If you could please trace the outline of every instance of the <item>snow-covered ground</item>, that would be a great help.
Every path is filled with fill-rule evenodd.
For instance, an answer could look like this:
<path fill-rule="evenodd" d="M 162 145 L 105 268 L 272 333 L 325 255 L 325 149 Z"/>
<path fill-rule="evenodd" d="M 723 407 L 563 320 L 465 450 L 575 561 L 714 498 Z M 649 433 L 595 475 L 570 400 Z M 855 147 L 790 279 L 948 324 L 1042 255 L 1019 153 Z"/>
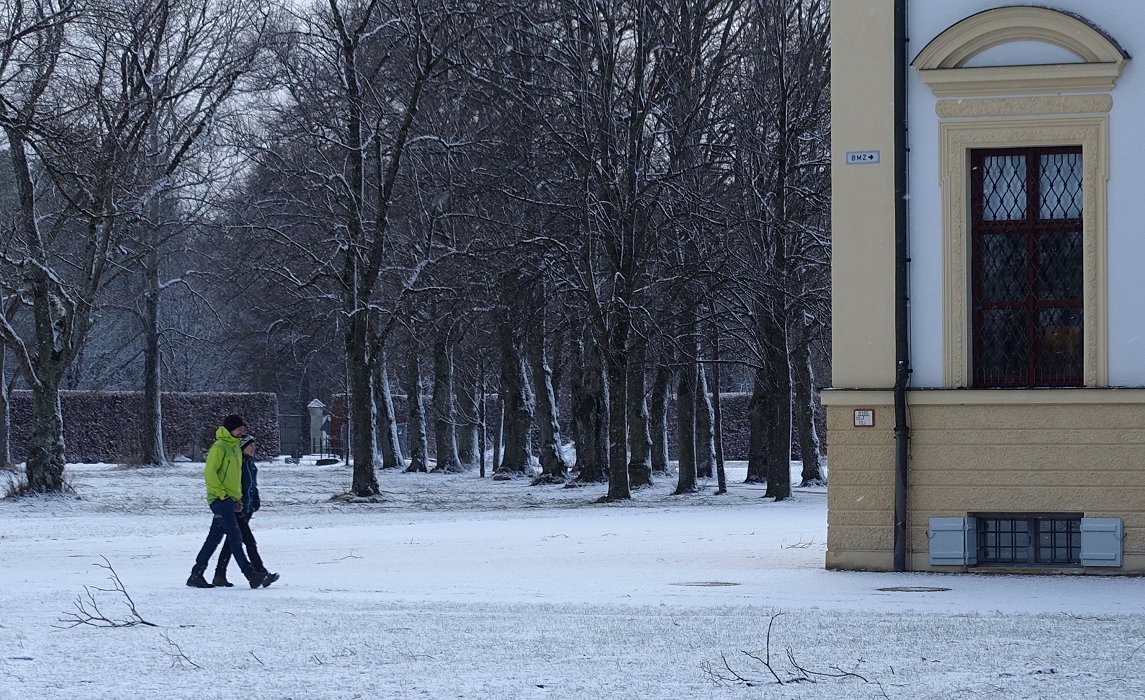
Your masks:
<path fill-rule="evenodd" d="M 800 489 L 792 500 L 775 505 L 743 480 L 742 464 L 729 469 L 730 494 L 673 497 L 670 478 L 637 493 L 630 504 L 595 505 L 605 486 L 571 489 L 458 475 L 381 473 L 384 503 L 354 504 L 329 499 L 350 484 L 348 468 L 275 463 L 260 469 L 263 507 L 252 523 L 265 559 L 283 578 L 271 588 L 191 589 L 183 585 L 209 523 L 200 465 L 182 464 L 165 471 L 76 464 L 68 470 L 79 497 L 0 501 L 0 698 L 957 698 L 1141 698 L 1145 690 L 1145 581 L 1134 578 L 831 573 L 823 568 L 826 532 L 825 491 Z M 156 625 L 100 629 L 62 623 L 88 588 L 107 618 L 128 619 L 121 595 L 96 589 L 111 587 L 101 556 L 110 561 L 143 619 Z M 782 686 L 765 665 L 770 625 L 770 663 Z M 911 587 L 941 589 L 933 592 L 882 590 Z"/>

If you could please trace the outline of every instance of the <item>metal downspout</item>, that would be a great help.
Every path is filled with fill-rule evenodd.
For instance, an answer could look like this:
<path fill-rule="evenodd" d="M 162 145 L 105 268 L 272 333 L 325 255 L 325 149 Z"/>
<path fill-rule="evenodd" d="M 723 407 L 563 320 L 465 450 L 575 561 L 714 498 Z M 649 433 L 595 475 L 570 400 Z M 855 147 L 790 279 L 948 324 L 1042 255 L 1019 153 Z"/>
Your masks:
<path fill-rule="evenodd" d="M 893 567 L 897 573 L 908 570 L 908 532 L 907 528 L 909 447 L 910 432 L 907 420 L 906 393 L 911 371 L 910 366 L 908 324 L 908 239 L 907 204 L 908 187 L 907 172 L 907 133 L 908 125 L 907 96 L 907 80 L 909 40 L 907 33 L 907 0 L 894 0 L 894 96 L 895 283 L 895 383 L 893 393 L 895 420 L 895 486 Z"/>

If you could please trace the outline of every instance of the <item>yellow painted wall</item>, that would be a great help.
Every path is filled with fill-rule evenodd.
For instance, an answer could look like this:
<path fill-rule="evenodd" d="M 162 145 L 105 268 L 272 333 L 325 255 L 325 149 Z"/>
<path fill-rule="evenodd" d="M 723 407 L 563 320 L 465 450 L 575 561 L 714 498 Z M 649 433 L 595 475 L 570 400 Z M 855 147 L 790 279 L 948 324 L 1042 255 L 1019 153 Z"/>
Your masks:
<path fill-rule="evenodd" d="M 893 0 L 832 0 L 832 286 L 836 292 L 832 297 L 832 385 L 847 388 L 888 388 L 894 384 L 894 134 L 891 116 L 894 96 L 893 73 Z M 879 164 L 846 165 L 847 151 L 880 151 Z"/>
<path fill-rule="evenodd" d="M 890 391 L 884 392 L 842 392 L 855 402 L 840 406 L 832 405 L 831 399 L 824 395 L 827 414 L 829 484 L 828 501 L 827 568 L 890 570 L 893 562 L 894 461 L 893 410 Z M 875 410 L 875 426 L 870 428 L 853 428 L 855 408 Z"/>
<path fill-rule="evenodd" d="M 962 516 L 977 512 L 1081 512 L 1085 517 L 1122 518 L 1125 530 L 1123 568 L 1085 570 L 1089 573 L 1145 573 L 1145 389 L 1091 389 L 1072 391 L 927 390 L 909 392 L 911 447 L 908 526 L 911 569 L 918 570 L 958 571 L 961 567 L 929 567 L 928 518 Z M 828 567 L 890 570 L 893 550 L 893 434 L 890 425 L 873 429 L 853 428 L 853 408 L 867 408 L 876 392 L 828 392 L 829 480 Z M 890 405 L 878 406 L 877 414 L 893 415 Z"/>

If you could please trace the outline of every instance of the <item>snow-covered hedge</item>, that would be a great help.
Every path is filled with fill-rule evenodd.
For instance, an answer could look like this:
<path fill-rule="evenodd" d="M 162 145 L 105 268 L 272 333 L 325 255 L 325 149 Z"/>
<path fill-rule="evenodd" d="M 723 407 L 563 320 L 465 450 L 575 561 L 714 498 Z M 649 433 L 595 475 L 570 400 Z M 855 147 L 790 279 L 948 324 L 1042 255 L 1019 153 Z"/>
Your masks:
<path fill-rule="evenodd" d="M 197 461 L 204 457 L 224 416 L 234 412 L 244 417 L 249 432 L 258 438 L 258 457 L 265 458 L 279 454 L 278 400 L 274 393 L 167 392 L 162 395 L 164 442 L 168 458 L 182 455 Z M 138 461 L 142 434 L 142 392 L 63 391 L 60 396 L 63 415 L 66 457 L 69 462 L 133 463 Z M 27 442 L 31 433 L 31 394 L 27 391 L 13 391 L 11 398 L 11 448 L 13 459 L 23 460 L 27 453 Z"/>

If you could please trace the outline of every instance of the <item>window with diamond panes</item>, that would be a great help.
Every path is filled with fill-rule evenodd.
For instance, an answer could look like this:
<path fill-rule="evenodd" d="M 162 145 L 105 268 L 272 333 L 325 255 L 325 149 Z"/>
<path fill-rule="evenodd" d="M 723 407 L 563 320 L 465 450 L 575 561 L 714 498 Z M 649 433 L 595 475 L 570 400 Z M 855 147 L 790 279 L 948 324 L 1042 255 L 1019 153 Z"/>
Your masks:
<path fill-rule="evenodd" d="M 1082 382 L 1083 295 L 1082 226 L 1082 153 L 1080 147 L 975 150 L 971 153 L 972 277 L 973 385 L 983 387 L 1081 386 Z"/>
<path fill-rule="evenodd" d="M 978 532 L 978 564 L 1079 565 L 1081 551 L 1080 514 L 1031 516 L 1023 514 L 990 514 L 976 516 Z"/>

